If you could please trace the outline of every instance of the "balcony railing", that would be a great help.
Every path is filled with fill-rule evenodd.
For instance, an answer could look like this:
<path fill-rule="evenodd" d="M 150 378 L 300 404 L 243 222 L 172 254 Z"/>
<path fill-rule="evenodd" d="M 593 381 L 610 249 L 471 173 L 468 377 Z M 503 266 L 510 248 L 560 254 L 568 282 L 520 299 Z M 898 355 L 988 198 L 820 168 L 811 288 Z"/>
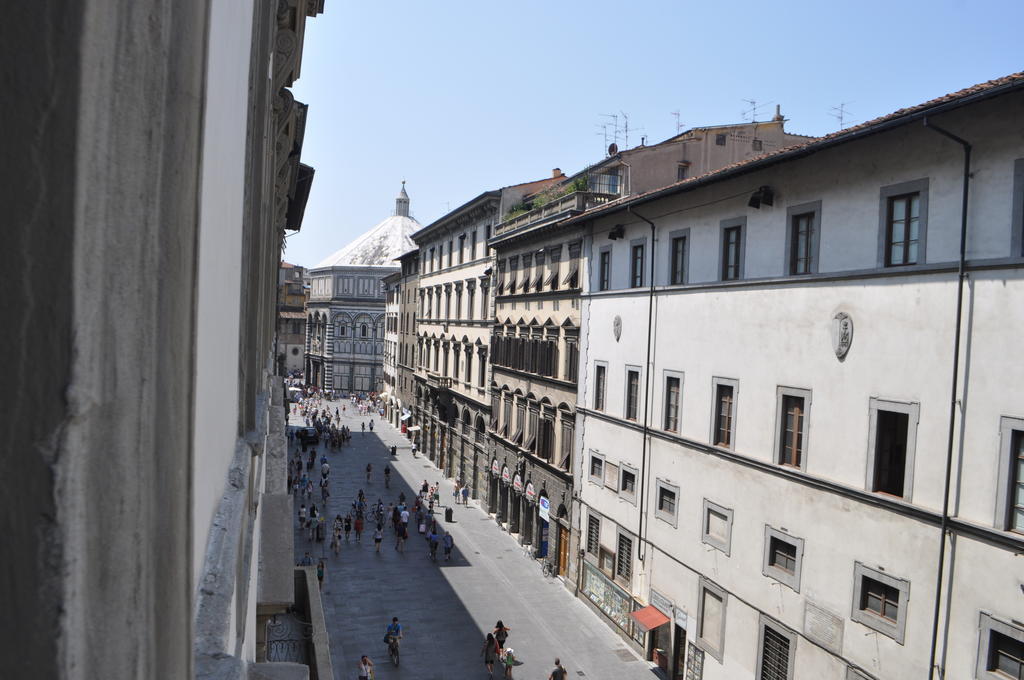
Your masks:
<path fill-rule="evenodd" d="M 518 215 L 499 224 L 495 231 L 495 237 L 511 232 L 526 226 L 533 226 L 543 223 L 556 221 L 585 211 L 596 206 L 618 198 L 615 194 L 598 193 L 586 191 L 577 191 L 553 200 L 540 207 Z"/>

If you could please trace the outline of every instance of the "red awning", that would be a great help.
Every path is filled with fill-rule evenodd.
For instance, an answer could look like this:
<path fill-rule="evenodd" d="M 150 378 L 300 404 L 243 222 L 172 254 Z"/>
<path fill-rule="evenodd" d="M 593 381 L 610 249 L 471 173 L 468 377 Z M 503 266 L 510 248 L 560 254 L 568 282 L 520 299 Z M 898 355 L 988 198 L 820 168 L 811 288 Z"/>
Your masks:
<path fill-rule="evenodd" d="M 655 629 L 667 623 L 671 620 L 663 613 L 653 605 L 649 605 L 630 614 L 640 627 L 647 631 Z"/>

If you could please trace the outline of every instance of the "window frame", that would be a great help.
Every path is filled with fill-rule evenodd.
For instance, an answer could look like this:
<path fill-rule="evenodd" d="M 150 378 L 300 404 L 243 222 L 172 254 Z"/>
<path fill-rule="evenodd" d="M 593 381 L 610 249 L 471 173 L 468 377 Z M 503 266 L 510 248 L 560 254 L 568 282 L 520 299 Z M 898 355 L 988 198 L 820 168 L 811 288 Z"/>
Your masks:
<path fill-rule="evenodd" d="M 695 637 L 694 642 L 698 647 L 721 663 L 723 661 L 726 638 L 725 633 L 726 629 L 728 594 L 725 590 L 713 582 L 701 576 L 698 583 L 698 606 Z M 721 620 L 719 626 L 719 645 L 716 649 L 704 636 L 704 604 L 706 591 L 711 593 L 720 599 L 722 606 Z"/>
<path fill-rule="evenodd" d="M 677 371 L 666 369 L 663 371 L 662 412 L 662 429 L 667 432 L 671 432 L 678 435 L 681 431 L 681 421 L 684 378 L 684 373 Z M 669 379 L 676 379 L 679 381 L 677 402 L 674 416 L 675 420 L 675 429 L 668 428 L 669 410 Z"/>
<path fill-rule="evenodd" d="M 765 628 L 771 628 L 773 632 L 782 637 L 786 638 L 789 644 L 788 653 L 787 672 L 786 676 L 787 680 L 792 680 L 794 675 L 796 655 L 797 635 L 794 631 L 762 613 L 759 613 L 759 632 L 756 655 L 756 668 L 754 678 L 762 678 L 764 650 Z"/>
<path fill-rule="evenodd" d="M 810 418 L 812 399 L 812 390 L 783 386 L 777 386 L 776 426 L 773 455 L 773 461 L 777 465 L 806 472 L 809 447 L 809 440 Z M 786 397 L 802 398 L 804 402 L 801 430 L 802 447 L 800 453 L 800 465 L 793 465 L 782 461 L 784 453 L 782 441 L 784 434 L 784 419 L 786 415 L 784 405 Z"/>
<path fill-rule="evenodd" d="M 635 505 L 636 503 L 637 492 L 636 490 L 639 473 L 638 469 L 625 463 L 620 462 L 619 468 L 618 493 L 619 497 Z M 623 478 L 626 473 L 633 475 L 633 489 L 630 493 L 624 489 L 623 482 Z"/>
<path fill-rule="evenodd" d="M 1011 257 L 1017 258 L 1024 257 L 1024 158 L 1014 160 L 1013 173 L 1013 187 L 1011 217 Z"/>
<path fill-rule="evenodd" d="M 903 402 L 871 397 L 869 401 L 869 421 L 868 444 L 866 474 L 866 490 L 872 493 L 878 493 L 891 497 L 900 498 L 909 503 L 913 500 L 914 467 L 915 461 L 917 432 L 920 419 L 920 402 Z M 879 410 L 906 414 L 908 418 L 904 478 L 904 492 L 902 496 L 896 496 L 883 492 L 874 490 L 877 440 L 877 418 Z"/>
<path fill-rule="evenodd" d="M 762 571 L 763 575 L 791 588 L 794 592 L 799 593 L 802 573 L 802 565 L 804 550 L 804 539 L 795 537 L 784 531 L 765 524 L 765 529 L 762 564 Z M 772 555 L 771 544 L 772 539 L 779 540 L 796 547 L 795 570 L 791 573 L 772 564 L 771 559 Z"/>
<path fill-rule="evenodd" d="M 608 363 L 603 361 L 594 361 L 594 394 L 593 407 L 595 411 L 606 412 L 607 408 Z M 603 373 L 603 380 L 598 381 L 598 371 L 599 367 Z"/>
<path fill-rule="evenodd" d="M 587 477 L 590 482 L 602 487 L 604 486 L 604 477 L 606 462 L 606 456 L 594 450 L 588 450 L 588 458 Z M 593 461 L 596 459 L 601 461 L 601 475 L 593 475 Z"/>
<path fill-rule="evenodd" d="M 592 555 L 596 558 L 600 558 L 601 545 L 602 516 L 590 511 L 587 516 L 588 518 L 586 539 L 584 549 L 586 554 Z M 590 551 L 590 530 L 592 521 L 596 521 L 597 527 L 597 538 L 594 545 L 595 551 Z"/>
<path fill-rule="evenodd" d="M 712 378 L 712 405 L 709 442 L 714 446 L 734 451 L 737 433 L 738 395 L 738 380 L 716 376 Z M 728 445 L 717 444 L 718 418 L 718 392 L 719 386 L 729 386 L 733 389 L 731 419 L 730 440 Z"/>
<path fill-rule="evenodd" d="M 628 421 L 639 422 L 641 382 L 644 376 L 641 367 L 634 365 L 625 365 L 625 374 L 623 398 L 623 418 Z M 636 402 L 634 406 L 635 412 L 633 418 L 629 417 L 630 407 L 629 393 L 630 389 L 630 373 L 637 372 L 636 395 Z"/>
<path fill-rule="evenodd" d="M 896 184 L 880 187 L 879 200 L 879 221 L 877 263 L 878 268 L 904 267 L 924 264 L 928 263 L 927 254 L 927 244 L 929 193 L 929 178 L 925 177 Z M 918 257 L 917 262 L 910 264 L 888 264 L 889 199 L 912 193 L 919 193 L 918 242 Z"/>
<path fill-rule="evenodd" d="M 598 291 L 606 291 L 611 290 L 612 258 L 612 245 L 600 247 L 598 259 L 598 276 L 597 287 Z"/>
<path fill-rule="evenodd" d="M 680 494 L 680 489 L 678 485 L 672 483 L 667 479 L 657 478 L 654 487 L 654 496 L 653 503 L 656 518 L 666 522 L 674 528 L 678 528 L 678 521 Z M 674 509 L 671 514 L 661 509 L 660 504 L 662 489 L 669 491 L 674 494 L 675 498 L 673 503 Z"/>
<path fill-rule="evenodd" d="M 630 241 L 630 245 L 629 254 L 630 258 L 629 281 L 629 288 L 642 288 L 646 286 L 648 273 L 646 270 L 647 238 L 638 238 Z M 637 250 L 639 247 L 639 260 L 637 257 Z"/>
<path fill-rule="evenodd" d="M 743 280 L 745 276 L 745 252 L 746 240 L 745 236 L 747 220 L 745 216 L 720 221 L 719 236 L 718 281 L 724 281 Z M 734 229 L 738 229 L 737 259 L 736 266 L 736 276 L 731 278 L 725 278 L 726 272 L 727 238 L 727 233 Z"/>
<path fill-rule="evenodd" d="M 689 273 L 690 269 L 689 264 L 691 245 L 689 228 L 675 230 L 669 233 L 668 238 L 668 265 L 666 269 L 667 274 L 666 285 L 684 285 L 689 283 Z M 677 239 L 684 239 L 682 259 L 682 275 L 681 280 L 676 281 L 676 270 L 675 243 Z"/>
<path fill-rule="evenodd" d="M 870 567 L 858 561 L 854 565 L 854 582 L 851 620 L 893 639 L 900 645 L 904 644 L 910 589 L 910 581 L 893 576 L 885 572 Z M 865 609 L 860 606 L 863 594 L 863 584 L 864 578 L 868 578 L 899 591 L 897 620 L 892 622 Z"/>
<path fill-rule="evenodd" d="M 701 538 L 702 542 L 722 552 L 728 557 L 731 553 L 731 539 L 733 526 L 734 514 L 733 510 L 720 505 L 704 497 L 702 506 L 701 527 Z M 726 517 L 727 527 L 727 535 L 724 541 L 722 541 L 708 533 L 708 511 L 713 511 Z"/>
<path fill-rule="evenodd" d="M 996 632 L 1024 644 L 1024 628 L 996 617 L 985 611 L 981 611 L 979 618 L 979 628 L 978 651 L 975 677 L 979 680 L 1006 680 L 1007 675 L 994 672 L 987 667 L 991 652 L 991 633 Z"/>
<path fill-rule="evenodd" d="M 804 276 L 818 273 L 821 235 L 821 210 L 822 202 L 818 200 L 787 207 L 786 219 L 785 260 L 785 276 Z M 809 263 L 807 272 L 798 273 L 794 271 L 795 262 L 793 249 L 795 246 L 794 219 L 809 213 L 814 213 L 811 222 L 811 235 L 808 250 Z"/>
<path fill-rule="evenodd" d="M 1017 482 L 1015 471 L 1015 465 L 1013 445 L 1017 436 L 1024 437 L 1024 418 L 1000 416 L 1000 442 L 998 475 L 994 521 L 994 526 L 997 530 L 1021 534 L 1013 528 L 1013 519 L 1014 497 L 1013 488 Z"/>
<path fill-rule="evenodd" d="M 636 537 L 631 533 L 622 529 L 621 527 L 617 527 L 616 536 L 613 580 L 625 586 L 631 590 L 631 585 L 633 573 L 633 552 L 636 546 Z M 620 569 L 623 559 L 621 548 L 621 542 L 624 538 L 630 542 L 630 549 L 627 561 L 628 567 L 628 573 L 624 578 Z"/>

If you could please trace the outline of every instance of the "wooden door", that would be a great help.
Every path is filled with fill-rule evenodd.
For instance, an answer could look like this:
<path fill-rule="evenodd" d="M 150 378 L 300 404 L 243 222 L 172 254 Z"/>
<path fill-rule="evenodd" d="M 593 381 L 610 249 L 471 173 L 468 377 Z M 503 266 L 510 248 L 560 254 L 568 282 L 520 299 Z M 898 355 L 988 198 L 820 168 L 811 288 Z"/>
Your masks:
<path fill-rule="evenodd" d="M 559 523 L 558 528 L 558 575 L 565 575 L 568 565 L 569 539 L 569 531 Z"/>

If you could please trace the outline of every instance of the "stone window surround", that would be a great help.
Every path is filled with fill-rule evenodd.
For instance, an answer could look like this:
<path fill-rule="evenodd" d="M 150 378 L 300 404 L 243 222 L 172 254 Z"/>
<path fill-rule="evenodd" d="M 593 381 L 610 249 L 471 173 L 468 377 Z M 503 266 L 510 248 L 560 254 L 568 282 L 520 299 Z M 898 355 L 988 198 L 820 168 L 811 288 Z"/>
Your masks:
<path fill-rule="evenodd" d="M 680 496 L 680 489 L 678 485 L 672 483 L 668 480 L 661 478 L 657 478 L 654 487 L 654 498 L 652 502 L 654 509 L 656 518 L 665 522 L 674 528 L 678 528 L 678 520 Z M 675 509 L 673 513 L 668 513 L 660 509 L 659 505 L 661 490 L 663 488 L 674 493 L 675 497 L 674 505 Z"/>
<path fill-rule="evenodd" d="M 698 600 L 697 627 L 694 644 L 721 663 L 724 657 L 724 650 L 726 639 L 725 634 L 727 614 L 728 596 L 727 592 L 701 575 L 698 586 Z M 717 648 L 706 642 L 703 636 L 703 622 L 705 591 L 709 591 L 721 599 L 722 611 L 719 634 L 720 644 Z"/>
<path fill-rule="evenodd" d="M 594 379 L 593 383 L 595 392 L 591 400 L 596 411 L 607 412 L 608 410 L 607 395 L 608 391 L 607 387 L 609 374 L 609 366 L 608 361 L 594 360 Z M 604 368 L 604 384 L 600 386 L 603 392 L 601 395 L 601 408 L 597 408 L 597 399 L 598 395 L 596 391 L 598 389 L 597 370 L 598 365 Z"/>
<path fill-rule="evenodd" d="M 639 288 L 646 287 L 649 282 L 650 273 L 648 270 L 648 260 L 647 237 L 633 238 L 629 243 L 629 262 L 630 260 L 629 273 L 630 277 L 627 288 Z M 638 246 L 642 248 L 641 254 L 640 271 L 640 281 L 639 285 L 635 285 L 633 280 L 637 272 L 635 271 L 634 250 Z"/>
<path fill-rule="evenodd" d="M 819 269 L 819 258 L 821 238 L 821 220 L 822 201 L 818 200 L 787 207 L 786 218 L 786 229 L 784 259 L 784 276 L 800 276 L 818 273 Z M 810 261 L 808 273 L 802 274 L 792 274 L 793 217 L 808 213 L 814 213 L 811 226 L 812 231 L 809 252 Z"/>
<path fill-rule="evenodd" d="M 741 280 L 745 278 L 745 251 L 747 243 L 747 217 L 743 216 L 722 220 L 720 221 L 719 228 L 718 271 L 718 281 L 724 281 L 724 273 L 723 264 L 726 244 L 725 239 L 725 230 L 734 227 L 740 227 L 738 273 L 736 279 L 729 280 Z"/>
<path fill-rule="evenodd" d="M 1011 216 L 1011 257 L 1024 257 L 1024 159 L 1014 160 L 1012 205 Z"/>
<path fill-rule="evenodd" d="M 757 661 L 755 678 L 762 678 L 762 669 L 765 629 L 770 628 L 777 634 L 788 639 L 789 649 L 786 679 L 792 680 L 794 675 L 797 641 L 797 634 L 791 630 L 763 613 L 759 613 L 759 623 L 758 628 L 759 632 L 757 648 Z"/>
<path fill-rule="evenodd" d="M 809 432 L 812 397 L 812 390 L 783 386 L 777 386 L 776 426 L 773 450 L 773 460 L 775 464 L 781 465 L 782 449 L 782 440 L 785 414 L 783 410 L 784 397 L 790 396 L 803 398 L 804 402 L 803 418 L 801 430 L 802 446 L 800 464 L 796 469 L 792 466 L 786 466 L 806 473 L 809 448 Z"/>
<path fill-rule="evenodd" d="M 993 616 L 987 612 L 981 611 L 979 619 L 979 634 L 977 662 L 975 676 L 978 680 L 1005 680 L 1006 676 L 987 670 L 988 661 L 990 654 L 991 632 L 995 631 L 1024 644 L 1024 628 L 1017 624 L 1007 622 Z"/>
<path fill-rule="evenodd" d="M 639 479 L 639 470 L 631 465 L 624 463 L 620 461 L 619 470 L 618 488 L 617 492 L 620 498 L 636 506 L 636 485 Z M 628 492 L 623 489 L 623 472 L 633 473 L 634 479 L 634 488 L 632 492 Z"/>
<path fill-rule="evenodd" d="M 738 403 L 739 380 L 715 376 L 712 380 L 711 401 L 712 403 L 710 432 L 708 441 L 710 445 L 722 448 L 732 451 L 736 450 Z M 719 385 L 731 386 L 733 389 L 733 400 L 732 404 L 730 445 L 727 447 L 722 447 L 715 443 L 716 439 L 718 412 L 717 394 Z"/>
<path fill-rule="evenodd" d="M 904 493 L 902 497 L 906 502 L 912 502 L 917 431 L 920 418 L 920 403 L 888 400 L 875 397 L 870 397 L 869 402 L 869 426 L 866 473 L 866 490 L 873 493 L 875 471 L 877 415 L 879 410 L 908 414 L 907 440 L 905 460 L 904 487 Z"/>
<path fill-rule="evenodd" d="M 614 290 L 612 275 L 613 275 L 613 249 L 612 245 L 606 245 L 599 248 L 598 257 L 596 261 L 596 279 L 594 289 L 599 291 L 606 290 Z M 602 255 L 607 252 L 608 254 L 607 288 L 601 288 L 602 276 L 601 267 Z"/>
<path fill-rule="evenodd" d="M 1013 470 L 1015 463 L 1012 447 L 1014 430 L 1024 432 L 1024 418 L 1000 416 L 1000 440 L 996 502 L 994 512 L 994 527 L 1001 531 L 1011 531 L 1012 525 L 1012 520 L 1010 516 L 1013 494 L 1014 477 Z"/>
<path fill-rule="evenodd" d="M 929 177 L 918 179 L 881 187 L 879 197 L 879 224 L 877 262 L 877 268 L 884 269 L 909 265 L 886 265 L 888 220 L 888 202 L 891 197 L 912 193 L 919 193 L 918 242 L 918 260 L 915 264 L 927 264 L 927 238 L 929 195 Z"/>
<path fill-rule="evenodd" d="M 691 242 L 690 233 L 690 228 L 685 228 L 671 231 L 668 235 L 667 260 L 666 272 L 664 279 L 665 285 L 684 285 L 689 283 Z M 685 238 L 685 242 L 683 264 L 683 281 L 678 284 L 672 284 L 672 269 L 674 261 L 672 248 L 672 244 L 675 239 L 680 237 Z"/>
<path fill-rule="evenodd" d="M 703 501 L 701 521 L 701 538 L 702 542 L 722 552 L 728 557 L 731 551 L 731 536 L 733 525 L 734 511 L 718 504 L 704 497 Z M 722 541 L 708 533 L 707 526 L 707 522 L 709 511 L 714 511 L 726 517 L 727 527 L 727 535 L 726 540 Z"/>
<path fill-rule="evenodd" d="M 666 410 L 668 402 L 668 378 L 678 378 L 679 382 L 679 391 L 676 418 L 677 429 L 673 431 L 669 430 L 664 430 L 678 434 L 682 431 L 683 392 L 685 383 L 685 372 L 668 369 L 663 369 L 661 413 L 660 413 L 662 429 L 664 429 L 666 417 Z"/>
<path fill-rule="evenodd" d="M 623 378 L 624 376 L 622 411 L 622 418 L 630 422 L 639 422 L 643 404 L 641 403 L 643 398 L 642 389 L 644 379 L 644 373 L 642 367 L 638 365 L 631 365 L 627 364 L 624 368 Z M 638 374 L 636 399 L 636 417 L 632 419 L 628 417 L 629 402 L 628 403 L 629 383 L 629 372 L 635 372 Z"/>
<path fill-rule="evenodd" d="M 893 576 L 883 571 L 869 567 L 861 562 L 854 562 L 854 573 L 853 598 L 851 617 L 852 620 L 895 640 L 898 644 L 903 645 L 904 640 L 909 600 L 910 581 Z M 875 580 L 899 591 L 898 613 L 896 623 L 890 622 L 871 612 L 861 609 L 860 605 L 863 591 L 863 581 L 865 577 Z"/>
<path fill-rule="evenodd" d="M 590 482 L 603 488 L 604 484 L 604 472 L 606 463 L 606 459 L 604 455 L 592 449 L 588 451 L 587 464 L 587 477 Z M 592 475 L 592 460 L 595 458 L 600 459 L 602 472 L 599 477 Z"/>
<path fill-rule="evenodd" d="M 789 587 L 795 592 L 800 593 L 800 587 L 804 549 L 804 539 L 795 537 L 782 530 L 773 528 L 766 523 L 763 553 L 762 570 L 763 574 Z M 771 551 L 770 546 L 772 538 L 786 542 L 796 547 L 796 561 L 794 573 L 790 574 L 770 564 Z"/>

